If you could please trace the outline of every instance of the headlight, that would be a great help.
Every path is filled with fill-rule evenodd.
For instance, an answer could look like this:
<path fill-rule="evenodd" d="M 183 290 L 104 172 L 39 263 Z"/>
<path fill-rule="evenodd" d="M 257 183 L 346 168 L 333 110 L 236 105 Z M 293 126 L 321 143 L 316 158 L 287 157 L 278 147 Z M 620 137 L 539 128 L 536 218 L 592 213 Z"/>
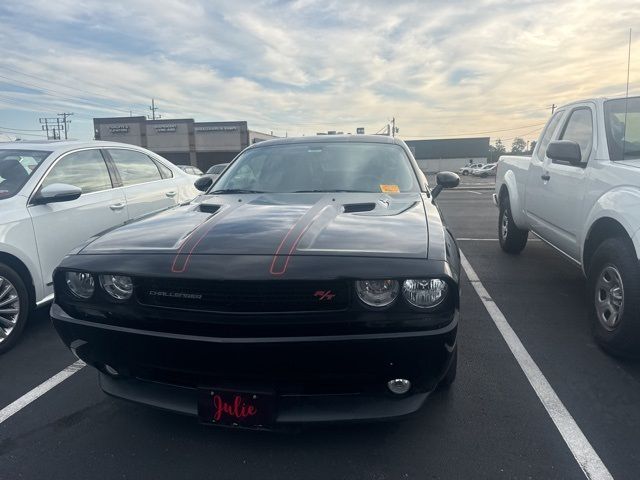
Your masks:
<path fill-rule="evenodd" d="M 448 291 L 448 286 L 445 281 L 438 279 L 406 279 L 403 284 L 403 294 L 405 298 L 411 305 L 422 308 L 434 307 L 442 302 L 446 296 Z"/>
<path fill-rule="evenodd" d="M 105 275 L 100 275 L 100 282 L 104 290 L 112 297 L 118 300 L 127 300 L 132 296 L 133 290 L 133 283 L 131 278 L 127 276 L 123 276 L 107 274 Z"/>
<path fill-rule="evenodd" d="M 95 289 L 94 278 L 90 273 L 84 272 L 66 272 L 65 275 L 66 284 L 71 293 L 77 297 L 85 300 L 91 298 Z"/>
<path fill-rule="evenodd" d="M 367 305 L 374 307 L 385 307 L 391 304 L 397 298 L 399 291 L 399 283 L 395 280 L 362 280 L 355 283 L 357 294 L 361 301 Z"/>

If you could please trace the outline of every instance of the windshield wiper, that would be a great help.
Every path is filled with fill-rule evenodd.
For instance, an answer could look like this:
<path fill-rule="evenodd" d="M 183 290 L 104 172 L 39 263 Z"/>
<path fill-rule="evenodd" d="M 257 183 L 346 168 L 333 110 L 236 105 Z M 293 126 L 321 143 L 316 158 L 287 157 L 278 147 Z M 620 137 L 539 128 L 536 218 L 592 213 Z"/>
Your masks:
<path fill-rule="evenodd" d="M 317 189 L 315 190 L 300 190 L 292 192 L 290 193 L 336 193 L 340 192 L 355 193 L 376 193 L 374 192 L 359 190 L 339 189 L 323 190 Z"/>
<path fill-rule="evenodd" d="M 269 193 L 263 191 L 244 189 L 227 189 L 225 190 L 217 190 L 209 192 L 207 193 L 210 194 L 248 194 Z"/>

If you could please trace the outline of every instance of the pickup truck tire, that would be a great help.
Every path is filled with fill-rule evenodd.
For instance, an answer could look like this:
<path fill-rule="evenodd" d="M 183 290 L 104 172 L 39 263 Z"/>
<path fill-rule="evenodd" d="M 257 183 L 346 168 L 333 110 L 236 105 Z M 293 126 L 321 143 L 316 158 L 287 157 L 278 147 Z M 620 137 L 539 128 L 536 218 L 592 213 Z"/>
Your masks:
<path fill-rule="evenodd" d="M 28 293 L 24 283 L 20 276 L 13 269 L 0 262 L 0 354 L 4 353 L 13 347 L 18 340 L 26 324 L 29 312 L 29 304 Z"/>
<path fill-rule="evenodd" d="M 603 349 L 612 355 L 627 357 L 638 357 L 640 349 L 640 267 L 634 248 L 629 239 L 621 237 L 607 239 L 600 244 L 594 253 L 587 275 L 589 299 L 594 336 Z"/>
<path fill-rule="evenodd" d="M 521 252 L 526 245 L 528 237 L 528 231 L 517 227 L 513 219 L 511 212 L 510 204 L 508 196 L 505 196 L 500 203 L 498 229 L 498 236 L 502 250 L 511 254 L 517 254 Z"/>

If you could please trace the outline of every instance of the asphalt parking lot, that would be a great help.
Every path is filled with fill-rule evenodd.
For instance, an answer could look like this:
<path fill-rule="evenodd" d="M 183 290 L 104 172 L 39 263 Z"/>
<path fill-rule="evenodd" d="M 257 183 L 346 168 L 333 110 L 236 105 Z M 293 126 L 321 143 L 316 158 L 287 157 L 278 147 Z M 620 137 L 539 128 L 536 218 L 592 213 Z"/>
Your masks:
<path fill-rule="evenodd" d="M 400 422 L 305 429 L 289 434 L 225 430 L 203 427 L 192 419 L 112 399 L 100 392 L 94 370 L 83 368 L 13 415 L 0 421 L 0 478 L 92 478 L 333 478 L 394 479 L 412 478 L 585 478 L 585 474 L 519 365 L 472 285 L 465 279 L 462 288 L 459 371 L 452 390 L 434 393 L 420 414 Z M 640 364 L 607 357 L 595 344 L 590 335 L 581 273 L 542 242 L 532 239 L 519 257 L 507 256 L 500 251 L 496 237 L 497 212 L 491 201 L 491 190 L 470 188 L 443 192 L 439 200 L 440 207 L 463 252 L 485 288 L 603 464 L 614 478 L 638 478 L 640 461 Z M 34 314 L 23 341 L 0 359 L 0 411 L 75 361 L 50 326 L 46 309 Z"/>

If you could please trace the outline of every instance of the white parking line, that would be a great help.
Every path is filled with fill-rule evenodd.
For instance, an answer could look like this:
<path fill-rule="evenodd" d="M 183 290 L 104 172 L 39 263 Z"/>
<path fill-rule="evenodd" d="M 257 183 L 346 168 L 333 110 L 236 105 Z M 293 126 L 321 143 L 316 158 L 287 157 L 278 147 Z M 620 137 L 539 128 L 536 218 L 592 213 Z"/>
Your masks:
<path fill-rule="evenodd" d="M 80 370 L 85 366 L 84 362 L 79 360 L 70 365 L 63 370 L 36 387 L 9 405 L 0 410 L 0 424 L 24 408 L 44 394 Z"/>
<path fill-rule="evenodd" d="M 464 254 L 460 252 L 462 266 L 469 280 L 525 375 L 581 468 L 588 479 L 592 480 L 609 479 L 613 478 L 604 464 L 557 395 L 512 328 L 477 276 Z"/>

